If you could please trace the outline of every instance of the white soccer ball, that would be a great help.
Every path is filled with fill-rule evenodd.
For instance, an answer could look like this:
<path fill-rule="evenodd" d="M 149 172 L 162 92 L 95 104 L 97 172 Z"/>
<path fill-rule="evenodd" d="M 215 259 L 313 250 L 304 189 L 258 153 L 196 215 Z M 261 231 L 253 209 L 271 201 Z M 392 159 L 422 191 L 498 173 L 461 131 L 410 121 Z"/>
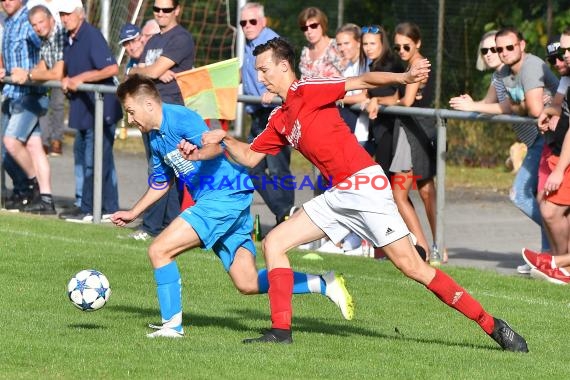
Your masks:
<path fill-rule="evenodd" d="M 99 271 L 91 269 L 79 271 L 70 281 L 67 286 L 68 296 L 71 301 L 75 306 L 83 311 L 94 311 L 103 307 L 110 297 L 111 291 L 108 279 Z"/>

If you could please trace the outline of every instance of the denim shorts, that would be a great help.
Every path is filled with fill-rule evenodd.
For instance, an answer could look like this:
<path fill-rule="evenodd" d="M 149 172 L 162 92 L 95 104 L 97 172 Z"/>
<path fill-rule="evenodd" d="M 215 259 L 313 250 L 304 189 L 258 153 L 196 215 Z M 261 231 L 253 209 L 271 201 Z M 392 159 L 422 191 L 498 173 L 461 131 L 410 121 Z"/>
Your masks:
<path fill-rule="evenodd" d="M 41 132 L 39 125 L 39 117 L 46 113 L 48 102 L 48 97 L 44 95 L 27 95 L 20 99 L 6 99 L 2 104 L 2 113 L 3 119 L 2 124 L 4 131 L 4 136 L 8 136 L 16 139 L 24 143 L 28 140 L 30 136 L 35 135 L 39 136 Z"/>

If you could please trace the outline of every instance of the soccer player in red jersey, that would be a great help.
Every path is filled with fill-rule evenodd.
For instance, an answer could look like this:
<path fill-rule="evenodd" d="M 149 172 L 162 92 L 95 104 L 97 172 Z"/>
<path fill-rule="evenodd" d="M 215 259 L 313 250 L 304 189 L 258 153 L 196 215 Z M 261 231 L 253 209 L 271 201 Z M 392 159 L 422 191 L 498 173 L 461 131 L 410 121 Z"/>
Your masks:
<path fill-rule="evenodd" d="M 503 321 L 492 316 L 464 289 L 445 273 L 426 264 L 417 253 L 411 242 L 410 234 L 397 209 L 390 188 L 382 181 L 374 182 L 385 174 L 360 145 L 339 114 L 334 102 L 343 98 L 346 91 L 371 88 L 394 83 L 406 84 L 423 80 L 428 76 L 430 64 L 426 59 L 416 62 L 406 73 L 369 72 L 357 77 L 345 78 L 313 78 L 297 80 L 294 68 L 294 50 L 284 39 L 276 38 L 256 47 L 254 51 L 259 80 L 266 86 L 268 91 L 281 97 L 284 104 L 274 110 L 265 129 L 250 145 L 239 141 L 222 130 L 207 132 L 202 139 L 204 144 L 222 144 L 235 160 L 248 167 L 254 166 L 267 154 L 276 154 L 283 145 L 291 145 L 319 169 L 325 178 L 332 178 L 331 188 L 304 204 L 302 210 L 269 232 L 262 243 L 269 275 L 269 296 L 272 327 L 259 338 L 244 339 L 244 343 L 270 342 L 291 344 L 292 296 L 293 274 L 286 251 L 302 244 L 328 236 L 336 244 L 352 230 L 383 250 L 397 268 L 410 278 L 423 284 L 441 300 L 474 321 L 505 350 L 528 352 L 526 341 Z M 192 148 L 183 142 L 178 147 L 185 156 Z"/>

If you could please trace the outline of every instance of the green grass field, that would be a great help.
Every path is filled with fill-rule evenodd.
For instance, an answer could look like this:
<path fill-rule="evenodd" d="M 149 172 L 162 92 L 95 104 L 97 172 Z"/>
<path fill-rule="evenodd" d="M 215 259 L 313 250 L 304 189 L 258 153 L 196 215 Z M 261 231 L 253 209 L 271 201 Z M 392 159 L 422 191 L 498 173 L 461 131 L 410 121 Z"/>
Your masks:
<path fill-rule="evenodd" d="M 270 326 L 267 296 L 242 296 L 234 289 L 214 253 L 197 249 L 182 255 L 178 260 L 183 279 L 184 325 L 187 337 L 179 340 L 148 340 L 146 324 L 160 322 L 152 272 L 146 257 L 146 243 L 120 239 L 130 231 L 109 226 L 77 225 L 52 219 L 0 212 L 0 335 L 0 378 L 134 378 L 235 379 L 366 379 L 370 378 L 403 379 L 500 379 L 561 377 L 566 361 L 569 301 L 566 288 L 524 278 L 504 276 L 474 269 L 443 267 L 484 304 L 489 311 L 505 319 L 528 340 L 530 354 L 505 353 L 472 322 L 445 306 L 421 286 L 405 278 L 388 262 L 377 262 L 372 259 L 325 254 L 322 261 L 303 260 L 304 252 L 291 252 L 293 268 L 318 274 L 331 269 L 344 273 L 357 305 L 355 321 L 344 321 L 333 303 L 318 294 L 294 297 L 294 345 L 242 345 L 241 339 L 258 335 L 258 331 Z M 87 313 L 76 310 L 66 297 L 66 283 L 78 270 L 96 268 L 109 278 L 113 292 L 108 304 L 100 311 Z"/>

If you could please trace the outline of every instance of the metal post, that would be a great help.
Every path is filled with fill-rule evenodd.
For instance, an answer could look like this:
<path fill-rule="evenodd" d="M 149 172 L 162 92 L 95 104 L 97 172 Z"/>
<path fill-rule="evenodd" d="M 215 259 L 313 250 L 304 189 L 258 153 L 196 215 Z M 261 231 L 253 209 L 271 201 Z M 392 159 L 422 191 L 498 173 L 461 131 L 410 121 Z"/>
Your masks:
<path fill-rule="evenodd" d="M 444 118 L 442 118 L 440 112 L 436 111 L 437 129 L 437 136 L 436 179 L 436 244 L 439 250 L 440 258 L 443 259 L 445 247 L 445 189 L 446 167 L 446 122 Z"/>
<path fill-rule="evenodd" d="M 445 11 L 445 0 L 439 0 L 438 13 L 438 25 L 437 42 L 436 65 L 436 73 L 435 96 L 435 108 L 438 109 L 440 108 L 442 81 L 443 49 L 444 27 L 445 19 L 444 21 Z"/>
<path fill-rule="evenodd" d="M 243 120 L 244 110 L 243 103 L 239 102 L 237 106 L 236 115 L 236 119 L 234 125 L 234 132 L 235 136 L 241 137 L 243 133 Z M 236 55 L 241 63 L 243 64 L 244 56 L 245 36 L 242 29 L 238 26 L 237 27 Z M 246 0 L 237 0 L 236 20 L 239 20 L 235 23 L 239 24 L 241 9 L 246 3 Z M 243 94 L 243 85 L 240 85 L 239 90 L 239 94 Z"/>
<path fill-rule="evenodd" d="M 338 0 L 337 9 L 338 13 L 337 18 L 337 29 L 341 27 L 342 26 L 344 21 L 344 0 Z"/>
<path fill-rule="evenodd" d="M 110 17 L 111 11 L 110 13 L 111 5 L 111 0 L 103 0 L 102 2 L 101 15 L 101 31 L 106 41 L 109 41 L 109 37 L 110 33 L 109 29 L 110 23 Z"/>
<path fill-rule="evenodd" d="M 95 112 L 94 149 L 93 188 L 93 223 L 101 223 L 102 205 L 102 188 L 103 138 L 103 115 L 104 107 L 103 94 L 100 92 L 95 92 Z"/>

